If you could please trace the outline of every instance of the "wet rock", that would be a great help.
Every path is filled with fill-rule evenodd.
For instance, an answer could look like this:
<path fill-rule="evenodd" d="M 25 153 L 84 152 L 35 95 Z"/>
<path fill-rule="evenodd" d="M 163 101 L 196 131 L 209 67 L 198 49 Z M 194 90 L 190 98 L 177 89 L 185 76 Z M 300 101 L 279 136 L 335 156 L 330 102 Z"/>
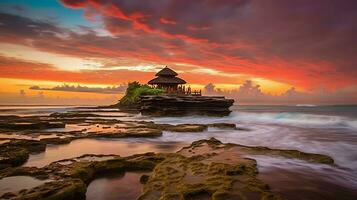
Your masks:
<path fill-rule="evenodd" d="M 86 185 L 84 182 L 79 179 L 73 179 L 69 178 L 69 179 L 58 180 L 44 183 L 44 184 L 28 190 L 24 190 L 20 192 L 15 194 L 11 193 L 5 194 L 2 198 L 17 200 L 20 199 L 27 199 L 32 200 L 43 199 L 60 200 L 64 199 L 73 200 L 77 200 L 85 199 Z"/>
<path fill-rule="evenodd" d="M 2 144 L 0 144 L 0 169 L 5 169 L 3 168 L 18 166 L 26 162 L 29 157 L 29 153 L 34 152 L 40 152 L 45 150 L 46 146 L 46 144 L 38 141 L 32 140 L 22 140 L 12 139 L 7 142 Z"/>
<path fill-rule="evenodd" d="M 50 117 L 59 118 L 80 118 L 97 117 L 102 117 L 102 116 L 95 114 L 88 113 L 72 112 L 67 112 L 63 113 L 54 113 L 50 114 Z"/>
<path fill-rule="evenodd" d="M 199 124 L 180 124 L 176 125 L 166 124 L 153 124 L 152 126 L 156 128 L 160 129 L 164 131 L 179 132 L 201 132 L 207 130 L 207 125 Z"/>
<path fill-rule="evenodd" d="M 29 151 L 23 148 L 9 147 L 0 147 L 0 169 L 2 169 L 10 167 L 18 166 L 26 162 L 29 157 Z"/>
<path fill-rule="evenodd" d="M 225 144 L 213 138 L 194 142 L 190 146 L 182 148 L 177 154 L 173 154 L 167 155 L 166 159 L 155 167 L 153 172 L 144 186 L 144 190 L 142 195 L 138 199 L 142 200 L 149 199 L 248 199 L 284 199 L 280 195 L 271 191 L 269 186 L 257 178 L 258 171 L 256 161 L 249 158 L 250 153 L 274 156 L 283 156 L 288 158 L 301 159 L 311 162 L 328 163 L 333 163 L 333 160 L 327 156 L 306 153 L 302 152 L 298 153 L 294 150 L 285 150 L 256 147 L 250 147 L 232 144 Z"/>
<path fill-rule="evenodd" d="M 37 187 L 14 193 L 8 193 L 0 198 L 15 199 L 78 199 L 85 199 L 86 187 L 95 177 L 101 174 L 115 171 L 116 172 L 152 170 L 160 162 L 164 161 L 164 155 L 160 155 L 152 153 L 145 153 L 122 158 L 116 155 L 84 155 L 80 157 L 55 162 L 42 168 L 30 167 L 9 168 L 2 171 L 0 171 L 0 179 L 6 177 L 22 175 L 30 176 L 35 178 L 52 180 Z"/>
<path fill-rule="evenodd" d="M 225 129 L 236 129 L 236 124 L 228 123 L 211 123 L 213 124 L 208 124 L 209 128 L 210 127 Z"/>
<path fill-rule="evenodd" d="M 240 199 L 236 197 L 246 199 L 246 193 L 255 193 L 261 199 L 272 197 L 269 199 L 282 199 L 279 195 L 270 191 L 268 186 L 256 178 L 257 171 L 256 162 L 253 160 L 241 158 L 237 159 L 230 163 L 218 162 L 212 160 L 212 156 L 205 154 L 188 157 L 178 154 L 169 154 L 166 159 L 155 167 L 153 172 L 144 186 L 144 190 L 142 195 L 138 199 L 142 200 L 149 199 L 209 199 Z"/>
<path fill-rule="evenodd" d="M 71 142 L 73 140 L 78 138 L 72 137 L 66 137 L 62 138 L 60 137 L 56 137 L 54 138 L 45 138 L 40 140 L 40 141 L 45 143 L 48 144 L 67 144 Z"/>
<path fill-rule="evenodd" d="M 42 129 L 59 128 L 64 128 L 65 126 L 65 124 L 60 122 L 17 122 L 13 123 L 10 123 L 0 124 L 0 129 L 17 130 L 38 130 Z"/>
<path fill-rule="evenodd" d="M 303 160 L 309 162 L 325 164 L 334 165 L 334 161 L 330 156 L 319 154 L 302 152 L 297 150 L 289 150 L 275 149 L 271 149 L 267 147 L 251 147 L 240 145 L 236 145 L 238 146 L 243 150 L 245 150 L 249 152 L 249 153 L 263 155 L 273 155 L 280 156 L 288 158 L 297 159 Z"/>
<path fill-rule="evenodd" d="M 273 156 L 283 156 L 287 158 L 301 159 L 305 161 L 332 164 L 333 160 L 327 156 L 316 154 L 312 154 L 291 150 L 272 149 L 264 147 L 252 147 L 234 144 L 225 144 L 216 139 L 212 139 L 195 141 L 189 146 L 183 148 L 176 153 L 157 154 L 153 153 L 140 154 L 126 157 L 122 157 L 115 155 L 84 155 L 76 158 L 57 161 L 42 168 L 28 167 L 7 168 L 0 171 L 0 179 L 5 177 L 23 175 L 52 180 L 34 188 L 15 193 L 7 193 L 4 197 L 11 199 L 83 199 L 86 191 L 86 186 L 97 176 L 104 173 L 113 172 L 122 173 L 128 171 L 152 171 L 150 176 L 145 175 L 140 178 L 140 182 L 144 184 L 143 192 L 138 199 L 144 200 L 149 199 L 218 199 L 283 199 L 280 195 L 271 191 L 269 186 L 257 178 L 258 171 L 256 161 L 248 156 L 252 154 L 259 154 Z"/>
<path fill-rule="evenodd" d="M 291 159 L 298 159 L 303 160 L 308 162 L 325 164 L 334 165 L 334 160 L 329 156 L 321 154 L 312 153 L 308 153 L 296 150 L 272 149 L 267 147 L 255 146 L 248 146 L 236 144 L 229 143 L 225 144 L 214 138 L 207 140 L 201 140 L 193 142 L 189 147 L 185 147 L 180 150 L 180 152 L 187 152 L 191 153 L 197 151 L 197 149 L 204 149 L 205 151 L 208 149 L 203 148 L 205 145 L 214 150 L 230 150 L 233 152 L 237 152 L 241 154 L 250 155 L 260 155 L 275 156 L 279 156 Z M 215 151 L 211 151 L 212 154 Z"/>
<path fill-rule="evenodd" d="M 40 141 L 34 140 L 15 139 L 11 139 L 10 141 L 1 145 L 0 146 L 1 147 L 12 147 L 23 148 L 29 151 L 30 152 L 40 152 L 45 151 L 46 147 L 46 143 Z"/>
<path fill-rule="evenodd" d="M 143 174 L 140 178 L 140 183 L 144 184 L 148 182 L 149 178 L 149 176 L 144 174 L 144 176 Z"/>
<path fill-rule="evenodd" d="M 229 115 L 230 112 L 229 107 L 233 105 L 234 101 L 233 99 L 225 99 L 224 97 L 198 96 L 188 96 L 166 95 L 145 95 L 141 96 L 140 105 L 140 110 L 142 114 L 147 115 L 165 116 L 172 115 L 179 115 L 177 116 L 186 115 L 190 115 L 194 114 L 203 115 L 209 115 L 222 116 Z"/>
<path fill-rule="evenodd" d="M 93 132 L 89 133 L 89 138 L 90 136 L 94 137 L 98 137 L 115 138 L 137 137 L 157 137 L 162 136 L 162 131 L 158 129 L 148 128 L 127 128 L 125 129 L 116 131 L 108 132 Z"/>

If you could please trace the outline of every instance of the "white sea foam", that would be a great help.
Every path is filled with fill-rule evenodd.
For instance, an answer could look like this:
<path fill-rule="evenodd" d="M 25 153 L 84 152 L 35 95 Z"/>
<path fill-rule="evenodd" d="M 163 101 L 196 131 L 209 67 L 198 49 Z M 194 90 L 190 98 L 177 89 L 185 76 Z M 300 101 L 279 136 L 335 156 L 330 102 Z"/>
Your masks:
<path fill-rule="evenodd" d="M 223 122 L 241 124 L 241 123 L 264 124 L 272 124 L 292 126 L 300 127 L 319 128 L 325 129 L 336 128 L 344 128 L 353 130 L 357 130 L 357 119 L 348 117 L 340 116 L 322 115 L 291 112 L 260 112 L 256 113 L 252 112 L 245 112 L 233 111 L 230 116 L 224 117 L 204 117 L 200 116 L 174 117 L 170 117 L 154 118 L 154 121 L 161 123 L 179 124 L 182 123 L 196 123 L 205 124 L 219 122 Z"/>
<path fill-rule="evenodd" d="M 318 105 L 310 104 L 298 104 L 295 106 L 300 107 L 315 107 Z"/>

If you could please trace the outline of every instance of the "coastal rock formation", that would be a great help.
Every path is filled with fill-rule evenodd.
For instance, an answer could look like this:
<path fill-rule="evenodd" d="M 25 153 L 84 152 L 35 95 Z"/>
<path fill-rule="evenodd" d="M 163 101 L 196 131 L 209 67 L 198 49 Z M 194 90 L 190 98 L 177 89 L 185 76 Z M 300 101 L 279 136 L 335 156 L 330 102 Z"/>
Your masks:
<path fill-rule="evenodd" d="M 213 138 L 207 140 L 201 140 L 194 142 L 189 146 L 183 148 L 175 154 L 168 155 L 165 160 L 158 164 L 154 169 L 152 174 L 145 183 L 143 193 L 138 199 L 141 200 L 148 200 L 161 199 L 165 200 L 194 199 L 211 199 L 215 200 L 244 199 L 269 199 L 273 200 L 284 199 L 280 195 L 271 191 L 269 186 L 257 178 L 258 171 L 256 160 L 249 158 L 250 153 L 274 156 L 281 156 L 289 158 L 301 159 L 310 162 L 316 162 L 326 164 L 333 164 L 333 160 L 329 157 L 324 155 L 306 153 L 295 151 L 243 146 L 234 144 L 225 144 Z"/>
<path fill-rule="evenodd" d="M 42 185 L 14 192 L 10 192 L 0 195 L 1 199 L 74 199 L 85 199 L 86 187 L 97 175 L 110 172 L 123 173 L 127 171 L 151 171 L 151 175 L 145 175 L 139 179 L 143 186 L 143 192 L 137 199 L 144 200 L 160 199 L 164 200 L 187 199 L 212 199 L 216 200 L 239 199 L 266 199 L 277 200 L 284 199 L 280 195 L 271 191 L 269 186 L 258 178 L 257 162 L 248 156 L 254 154 L 274 156 L 280 156 L 314 162 L 333 165 L 333 159 L 323 155 L 306 153 L 293 150 L 283 150 L 260 147 L 251 147 L 234 144 L 225 144 L 213 138 L 208 140 L 199 140 L 175 153 L 151 153 L 139 154 L 126 157 L 121 157 L 117 155 L 85 155 L 75 158 L 56 161 L 42 168 L 30 167 L 10 167 L 0 171 L 0 180 L 7 177 L 26 176 L 32 177 L 43 181 Z"/>
<path fill-rule="evenodd" d="M 58 161 L 42 168 L 30 167 L 8 168 L 4 170 L 0 171 L 0 180 L 5 177 L 28 176 L 45 181 L 43 184 L 33 188 L 23 189 L 17 192 L 11 192 L 3 194 L 0 194 L 0 199 L 10 199 L 14 200 L 21 199 L 45 199 L 60 200 L 64 199 L 75 200 L 85 199 L 86 188 L 89 183 L 99 174 L 114 171 L 118 173 L 128 171 L 151 171 L 160 162 L 165 159 L 162 155 L 151 153 L 145 153 L 122 158 L 115 155 L 84 155 L 77 158 Z"/>
<path fill-rule="evenodd" d="M 52 122 L 54 123 L 46 122 L 38 122 L 36 123 L 18 123 L 4 124 L 0 124 L 0 129 L 4 129 L 21 130 L 26 130 L 30 129 L 34 130 L 39 129 L 60 128 L 64 128 L 66 124 L 60 123 Z"/>
<path fill-rule="evenodd" d="M 42 142 L 33 140 L 25 140 L 11 139 L 1 144 L 0 145 L 0 170 L 4 168 L 18 166 L 26 162 L 29 157 L 29 153 L 40 152 L 45 150 L 46 148 L 46 144 Z"/>
<path fill-rule="evenodd" d="M 140 110 L 142 114 L 147 115 L 184 115 L 190 114 L 207 115 L 215 115 L 224 116 L 230 113 L 229 107 L 233 105 L 234 101 L 233 99 L 225 99 L 224 97 L 206 96 L 190 96 L 168 95 L 143 95 L 140 99 Z"/>

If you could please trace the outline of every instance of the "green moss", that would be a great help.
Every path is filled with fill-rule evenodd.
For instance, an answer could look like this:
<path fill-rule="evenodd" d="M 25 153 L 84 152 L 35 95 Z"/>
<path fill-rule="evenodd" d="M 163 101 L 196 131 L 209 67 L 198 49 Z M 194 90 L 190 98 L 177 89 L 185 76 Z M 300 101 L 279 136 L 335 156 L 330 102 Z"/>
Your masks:
<path fill-rule="evenodd" d="M 165 91 L 161 89 L 155 89 L 145 84 L 146 85 L 141 85 L 140 83 L 136 82 L 132 82 L 128 84 L 128 88 L 127 88 L 125 96 L 121 99 L 119 105 L 132 105 L 138 103 L 139 100 L 141 95 L 160 95 L 165 93 Z"/>
<path fill-rule="evenodd" d="M 253 160 L 243 160 L 231 163 L 233 164 L 213 162 L 212 161 L 210 156 L 202 156 L 198 158 L 188 157 L 181 156 L 177 154 L 166 155 L 166 159 L 160 163 L 155 167 L 153 172 L 144 186 L 144 192 L 138 199 L 160 199 L 164 200 L 179 199 L 214 199 L 218 200 L 229 199 L 244 199 L 245 195 L 241 194 L 240 191 L 244 190 L 248 192 L 253 193 L 260 197 L 263 197 L 272 193 L 267 186 L 256 178 L 256 162 Z M 218 142 L 214 140 L 206 140 L 207 143 L 211 143 L 212 146 Z M 239 182 L 239 184 L 234 184 L 235 182 Z"/>
<path fill-rule="evenodd" d="M 64 199 L 71 200 L 78 200 L 85 199 L 86 187 L 85 183 L 79 179 L 63 179 L 65 180 L 57 181 L 52 181 L 44 184 L 31 190 L 23 191 L 24 192 L 18 194 L 15 199 L 37 199 L 56 200 L 60 200 Z"/>
<path fill-rule="evenodd" d="M 151 176 L 144 175 L 139 180 L 143 185 L 143 192 L 138 199 L 145 200 L 158 199 L 162 200 L 183 199 L 211 199 L 215 200 L 244 199 L 251 199 L 278 200 L 283 198 L 269 189 L 271 188 L 257 177 L 257 164 L 255 160 L 232 154 L 232 149 L 241 152 L 268 155 L 277 155 L 292 158 L 296 158 L 314 162 L 332 162 L 329 157 L 317 154 L 312 154 L 291 150 L 270 149 L 265 147 L 253 147 L 231 144 L 223 144 L 218 140 L 212 138 L 194 142 L 177 153 L 165 153 L 160 154 L 148 153 L 124 157 L 113 155 L 107 160 L 92 160 L 80 159 L 89 156 L 103 157 L 106 155 L 84 155 L 80 157 L 56 162 L 42 168 L 26 167 L 8 168 L 0 171 L 0 178 L 16 175 L 28 175 L 38 178 L 56 180 L 33 189 L 16 194 L 16 197 L 28 199 L 81 199 L 85 193 L 85 186 L 100 174 L 114 171 L 120 173 L 128 171 L 152 171 Z M 37 143 L 33 141 L 13 141 L 12 144 L 28 147 L 30 143 L 39 146 L 47 141 Z M 18 151 L 24 151 L 37 150 L 38 148 L 23 148 Z M 16 153 L 15 149 L 11 151 L 2 151 Z M 195 155 L 189 153 L 196 150 Z"/>
<path fill-rule="evenodd" d="M 232 195 L 229 191 L 225 190 L 219 190 L 215 192 L 212 196 L 212 200 L 224 200 L 231 199 Z M 237 199 L 241 199 L 239 198 L 234 198 Z"/>

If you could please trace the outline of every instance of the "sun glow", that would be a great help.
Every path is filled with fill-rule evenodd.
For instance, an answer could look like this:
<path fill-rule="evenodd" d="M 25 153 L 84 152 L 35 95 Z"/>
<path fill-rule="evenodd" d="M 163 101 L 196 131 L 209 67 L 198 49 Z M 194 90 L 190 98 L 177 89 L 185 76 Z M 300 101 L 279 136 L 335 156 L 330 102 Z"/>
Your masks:
<path fill-rule="evenodd" d="M 93 59 L 86 59 L 58 54 L 46 52 L 41 51 L 37 49 L 21 45 L 12 44 L 4 43 L 0 43 L 0 55 L 1 55 L 18 59 L 31 62 L 48 64 L 59 69 L 64 70 L 70 71 L 87 70 L 91 70 L 100 68 L 103 65 Z"/>

